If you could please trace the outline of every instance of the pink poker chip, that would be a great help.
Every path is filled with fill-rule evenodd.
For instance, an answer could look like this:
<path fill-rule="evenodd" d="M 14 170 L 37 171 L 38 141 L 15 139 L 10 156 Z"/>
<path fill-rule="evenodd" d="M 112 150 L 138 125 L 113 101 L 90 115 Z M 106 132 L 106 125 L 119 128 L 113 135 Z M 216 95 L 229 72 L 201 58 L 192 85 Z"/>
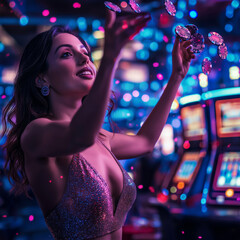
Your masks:
<path fill-rule="evenodd" d="M 216 32 L 210 32 L 209 34 L 208 32 L 208 37 L 211 42 L 216 45 L 222 45 L 224 41 L 222 36 Z"/>
<path fill-rule="evenodd" d="M 226 59 L 228 54 L 228 51 L 226 46 L 224 43 L 218 47 L 218 55 L 219 55 L 221 59 Z"/>
<path fill-rule="evenodd" d="M 185 27 L 180 25 L 178 25 L 177 27 L 176 25 L 175 32 L 183 41 L 190 39 L 191 35 L 190 31 Z"/>
<path fill-rule="evenodd" d="M 129 4 L 132 9 L 137 13 L 140 13 L 141 11 L 140 7 L 136 2 L 135 0 L 129 0 Z"/>
<path fill-rule="evenodd" d="M 209 75 L 212 69 L 212 65 L 211 60 L 209 57 L 205 57 L 202 62 L 202 70 L 204 74 Z"/>
<path fill-rule="evenodd" d="M 169 0 L 165 0 L 165 7 L 167 11 L 171 16 L 175 16 L 176 14 L 176 9 L 173 3 Z"/>
<path fill-rule="evenodd" d="M 107 1 L 104 2 L 104 3 L 107 8 L 115 12 L 119 12 L 120 14 L 121 10 L 120 7 L 119 7 L 111 2 Z"/>

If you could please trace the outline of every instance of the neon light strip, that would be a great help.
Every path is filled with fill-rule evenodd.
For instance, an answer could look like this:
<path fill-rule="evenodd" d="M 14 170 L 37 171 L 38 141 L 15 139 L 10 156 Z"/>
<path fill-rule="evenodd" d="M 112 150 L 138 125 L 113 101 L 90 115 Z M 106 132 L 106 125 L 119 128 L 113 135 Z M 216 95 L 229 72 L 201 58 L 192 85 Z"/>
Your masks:
<path fill-rule="evenodd" d="M 193 94 L 191 95 L 185 96 L 181 98 L 180 99 L 179 101 L 181 105 L 185 105 L 189 103 L 196 102 L 200 101 L 201 99 L 201 95 L 197 94 Z"/>
<path fill-rule="evenodd" d="M 202 94 L 202 98 L 203 100 L 207 100 L 213 98 L 221 97 L 226 96 L 236 95 L 240 95 L 240 87 L 236 87 L 232 88 L 220 89 L 207 92 Z"/>

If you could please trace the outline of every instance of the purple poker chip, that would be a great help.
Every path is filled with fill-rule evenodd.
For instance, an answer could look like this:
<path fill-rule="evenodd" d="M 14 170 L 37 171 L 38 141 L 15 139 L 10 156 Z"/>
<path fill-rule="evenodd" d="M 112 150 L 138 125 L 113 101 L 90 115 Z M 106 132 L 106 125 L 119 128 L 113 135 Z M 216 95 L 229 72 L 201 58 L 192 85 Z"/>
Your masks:
<path fill-rule="evenodd" d="M 190 31 L 191 35 L 196 34 L 198 31 L 198 29 L 196 25 L 192 24 L 187 24 L 185 27 Z"/>
<path fill-rule="evenodd" d="M 221 35 L 216 32 L 210 32 L 209 34 L 208 32 L 208 37 L 211 42 L 216 45 L 222 45 L 224 41 Z"/>
<path fill-rule="evenodd" d="M 212 65 L 211 60 L 209 57 L 205 57 L 202 62 L 202 72 L 207 75 L 209 75 L 212 69 Z"/>
<path fill-rule="evenodd" d="M 104 2 L 104 3 L 107 8 L 115 12 L 119 12 L 120 14 L 121 10 L 120 7 L 119 7 L 111 2 L 107 1 Z"/>
<path fill-rule="evenodd" d="M 219 58 L 226 59 L 227 58 L 228 52 L 226 45 L 224 43 L 218 47 L 218 55 L 221 57 Z"/>
<path fill-rule="evenodd" d="M 136 2 L 135 0 L 129 0 L 129 4 L 132 9 L 137 13 L 140 13 L 141 11 L 140 7 Z"/>
<path fill-rule="evenodd" d="M 203 44 L 195 44 L 197 45 L 192 45 L 193 47 L 192 46 L 192 51 L 195 53 L 199 53 L 203 52 L 204 48 L 205 50 L 205 45 Z"/>
<path fill-rule="evenodd" d="M 165 7 L 167 11 L 171 16 L 175 16 L 176 14 L 176 9 L 173 3 L 169 0 L 165 0 Z"/>
<path fill-rule="evenodd" d="M 180 25 L 178 25 L 177 27 L 176 25 L 175 31 L 176 35 L 178 35 L 183 41 L 188 40 L 190 39 L 191 35 L 190 31 L 185 27 Z"/>
<path fill-rule="evenodd" d="M 196 34 L 191 35 L 192 45 L 191 43 L 192 47 L 192 51 L 195 53 L 200 53 L 204 50 L 205 46 L 204 43 L 204 39 L 203 35 L 199 33 L 194 33 Z"/>

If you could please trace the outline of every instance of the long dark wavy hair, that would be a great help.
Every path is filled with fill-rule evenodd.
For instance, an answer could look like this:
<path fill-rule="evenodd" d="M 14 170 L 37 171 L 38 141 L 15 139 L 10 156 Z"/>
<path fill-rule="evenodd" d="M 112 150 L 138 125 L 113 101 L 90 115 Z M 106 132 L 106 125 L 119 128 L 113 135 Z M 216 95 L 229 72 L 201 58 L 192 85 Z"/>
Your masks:
<path fill-rule="evenodd" d="M 18 71 L 14 81 L 14 91 L 13 96 L 11 99 L 3 109 L 2 114 L 2 122 L 3 130 L 1 136 L 2 139 L 6 134 L 7 139 L 2 147 L 6 152 L 6 160 L 4 168 L 9 180 L 13 187 L 11 191 L 18 195 L 24 193 L 29 197 L 28 191 L 29 183 L 25 172 L 24 163 L 24 154 L 20 144 L 20 138 L 26 126 L 33 120 L 39 118 L 52 116 L 52 112 L 50 110 L 49 96 L 42 96 L 40 89 L 35 86 L 35 80 L 41 73 L 45 73 L 48 69 L 47 61 L 46 61 L 52 45 L 53 38 L 61 33 L 68 33 L 77 37 L 87 49 L 91 57 L 91 50 L 88 44 L 76 33 L 67 27 L 57 25 L 52 27 L 48 30 L 37 35 L 29 42 L 25 48 L 20 61 Z M 114 100 L 110 97 L 108 108 L 108 114 L 107 114 L 112 130 L 117 128 L 116 124 L 111 120 L 110 115 L 114 107 Z M 114 92 L 112 92 L 112 96 L 114 96 Z M 100 133 L 103 137 L 105 136 Z"/>

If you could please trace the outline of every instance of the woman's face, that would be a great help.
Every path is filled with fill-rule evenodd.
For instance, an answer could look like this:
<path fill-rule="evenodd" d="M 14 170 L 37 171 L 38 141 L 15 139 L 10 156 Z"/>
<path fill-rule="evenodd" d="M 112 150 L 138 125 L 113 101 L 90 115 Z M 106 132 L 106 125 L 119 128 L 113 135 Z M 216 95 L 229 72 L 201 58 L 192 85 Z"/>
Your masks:
<path fill-rule="evenodd" d="M 47 59 L 48 70 L 44 77 L 49 83 L 52 91 L 54 90 L 57 94 L 63 95 L 76 94 L 80 97 L 84 96 L 88 93 L 92 86 L 96 76 L 96 69 L 94 65 L 90 60 L 90 54 L 79 39 L 73 35 L 68 33 L 62 33 L 54 37 L 52 46 Z"/>

